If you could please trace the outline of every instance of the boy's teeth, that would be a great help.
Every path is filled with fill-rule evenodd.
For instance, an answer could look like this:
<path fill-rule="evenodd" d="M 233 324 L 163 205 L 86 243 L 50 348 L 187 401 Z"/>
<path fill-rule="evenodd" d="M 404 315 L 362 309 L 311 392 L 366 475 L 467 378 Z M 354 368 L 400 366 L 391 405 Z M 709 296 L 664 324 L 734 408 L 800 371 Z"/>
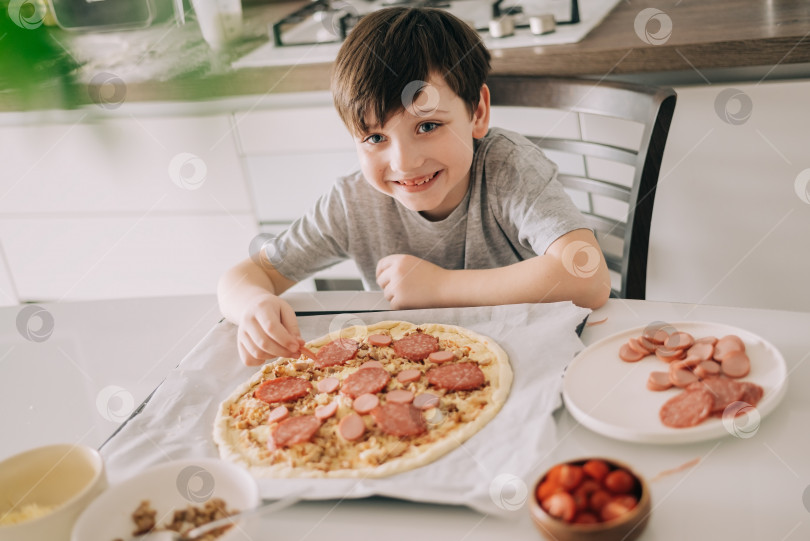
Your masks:
<path fill-rule="evenodd" d="M 400 181 L 399 183 L 405 185 L 419 186 L 431 180 L 437 174 L 435 173 L 432 174 L 424 177 L 420 180 L 412 183 L 404 182 Z"/>

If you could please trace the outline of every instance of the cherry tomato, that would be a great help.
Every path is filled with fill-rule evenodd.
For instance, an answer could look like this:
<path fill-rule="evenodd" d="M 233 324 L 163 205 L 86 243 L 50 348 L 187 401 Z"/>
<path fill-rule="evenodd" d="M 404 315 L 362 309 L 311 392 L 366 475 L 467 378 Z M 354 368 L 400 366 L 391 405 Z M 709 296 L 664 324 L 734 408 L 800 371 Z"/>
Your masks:
<path fill-rule="evenodd" d="M 538 485 L 536 495 L 538 502 L 541 502 L 553 494 L 559 492 L 563 490 L 560 485 L 549 480 L 546 480 Z"/>
<path fill-rule="evenodd" d="M 636 497 L 630 494 L 620 494 L 612 497 L 610 501 L 613 502 L 617 502 L 628 509 L 634 509 L 638 503 Z"/>
<path fill-rule="evenodd" d="M 596 512 L 600 512 L 603 507 L 610 501 L 611 495 L 607 491 L 603 490 L 599 490 L 591 494 L 589 501 L 590 508 Z"/>
<path fill-rule="evenodd" d="M 576 513 L 576 505 L 572 496 L 566 492 L 558 492 L 553 494 L 540 503 L 549 515 L 563 520 L 570 523 L 573 520 Z"/>
<path fill-rule="evenodd" d="M 585 474 L 598 481 L 602 482 L 605 476 L 609 473 L 610 469 L 607 463 L 601 460 L 588 460 L 582 467 Z"/>
<path fill-rule="evenodd" d="M 621 469 L 617 469 L 607 474 L 604 480 L 604 486 L 610 491 L 615 494 L 622 494 L 631 492 L 635 485 L 635 480 L 631 474 L 625 470 Z"/>
<path fill-rule="evenodd" d="M 560 470 L 560 485 L 567 491 L 571 491 L 578 487 L 583 479 L 584 475 L 582 467 L 570 464 L 563 464 Z"/>
<path fill-rule="evenodd" d="M 630 511 L 630 508 L 626 507 L 623 503 L 619 501 L 612 500 L 605 504 L 600 513 L 600 516 L 603 521 L 613 520 L 620 517 Z"/>
<path fill-rule="evenodd" d="M 549 481 L 555 484 L 559 484 L 560 480 L 560 476 L 563 464 L 557 464 L 551 468 L 546 476 L 546 481 Z"/>
<path fill-rule="evenodd" d="M 598 517 L 592 513 L 588 512 L 582 512 L 578 513 L 572 523 L 579 524 L 594 524 L 599 522 Z"/>
<path fill-rule="evenodd" d="M 572 495 L 579 511 L 583 511 L 589 507 L 589 499 L 591 494 L 598 490 L 601 490 L 601 485 L 596 481 L 592 479 L 586 479 L 573 491 Z"/>

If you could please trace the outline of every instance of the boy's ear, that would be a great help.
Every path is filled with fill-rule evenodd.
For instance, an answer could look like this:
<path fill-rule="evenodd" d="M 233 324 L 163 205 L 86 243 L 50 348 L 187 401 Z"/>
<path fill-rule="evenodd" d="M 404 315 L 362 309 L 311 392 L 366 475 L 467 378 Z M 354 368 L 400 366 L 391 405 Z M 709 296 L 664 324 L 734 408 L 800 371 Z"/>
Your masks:
<path fill-rule="evenodd" d="M 473 120 L 474 122 L 472 136 L 477 139 L 485 136 L 489 128 L 490 106 L 490 95 L 488 86 L 485 83 L 481 88 L 479 102 L 473 116 Z"/>

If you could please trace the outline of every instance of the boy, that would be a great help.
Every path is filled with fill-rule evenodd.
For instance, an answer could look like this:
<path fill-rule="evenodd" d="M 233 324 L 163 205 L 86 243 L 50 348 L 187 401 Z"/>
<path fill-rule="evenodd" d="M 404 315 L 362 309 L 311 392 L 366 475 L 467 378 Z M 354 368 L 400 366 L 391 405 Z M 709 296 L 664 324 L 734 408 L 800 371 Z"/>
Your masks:
<path fill-rule="evenodd" d="M 489 128 L 490 98 L 486 83 L 490 55 L 473 29 L 448 13 L 437 9 L 396 7 L 376 11 L 362 18 L 340 49 L 332 77 L 332 91 L 337 111 L 355 139 L 361 171 L 339 180 L 312 210 L 262 250 L 261 261 L 246 260 L 229 270 L 220 280 L 218 295 L 222 313 L 238 326 L 238 349 L 243 362 L 253 366 L 277 356 L 297 356 L 302 341 L 291 306 L 277 296 L 300 280 L 347 257 L 355 258 L 367 288 L 380 287 L 394 309 L 425 307 L 470 306 L 570 300 L 581 306 L 597 308 L 609 297 L 609 275 L 596 239 L 556 179 L 556 167 L 529 141 L 515 133 Z"/>

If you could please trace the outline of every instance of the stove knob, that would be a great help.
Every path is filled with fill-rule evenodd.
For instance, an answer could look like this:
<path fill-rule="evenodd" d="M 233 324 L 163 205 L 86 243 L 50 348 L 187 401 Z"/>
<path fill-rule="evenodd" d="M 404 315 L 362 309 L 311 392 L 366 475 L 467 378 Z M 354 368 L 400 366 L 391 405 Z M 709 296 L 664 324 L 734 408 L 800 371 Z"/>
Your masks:
<path fill-rule="evenodd" d="M 500 38 L 510 36 L 514 34 L 514 22 L 511 16 L 505 15 L 497 19 L 490 20 L 489 25 L 489 29 L 490 35 L 494 38 Z"/>
<path fill-rule="evenodd" d="M 543 15 L 532 16 L 529 18 L 530 30 L 533 35 L 541 35 L 550 33 L 556 31 L 556 22 L 553 14 L 541 14 Z"/>

